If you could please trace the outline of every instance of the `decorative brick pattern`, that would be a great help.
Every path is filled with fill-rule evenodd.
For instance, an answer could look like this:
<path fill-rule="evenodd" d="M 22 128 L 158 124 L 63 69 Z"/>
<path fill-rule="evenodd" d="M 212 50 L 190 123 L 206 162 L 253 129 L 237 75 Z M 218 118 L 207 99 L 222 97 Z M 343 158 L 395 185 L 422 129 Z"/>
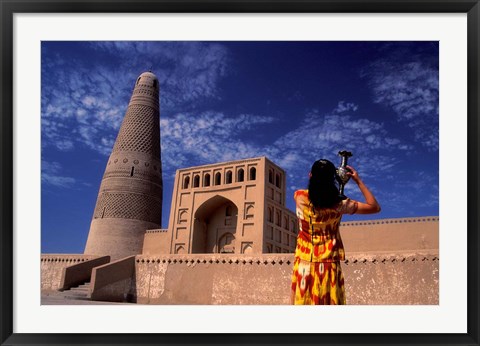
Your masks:
<path fill-rule="evenodd" d="M 74 255 L 61 255 L 63 254 L 55 255 L 48 255 L 42 254 L 41 257 L 41 262 L 70 263 L 74 264 L 77 263 L 88 261 L 99 257 L 100 256 L 96 256 Z"/>
<path fill-rule="evenodd" d="M 102 193 L 98 199 L 96 208 L 94 214 L 94 218 L 115 218 L 136 219 L 161 224 L 161 214 L 153 212 L 161 209 L 161 199 L 146 195 L 121 193 Z"/>
<path fill-rule="evenodd" d="M 103 179 L 111 178 L 126 177 L 132 177 L 131 170 L 131 166 L 118 167 L 120 168 L 110 169 L 106 170 L 104 174 Z M 140 169 L 136 167 L 135 168 L 133 176 L 134 177 L 146 180 L 152 180 L 154 181 L 160 179 L 159 171 L 154 171 L 153 168 L 149 170 Z"/>
<path fill-rule="evenodd" d="M 129 106 L 113 149 L 112 154 L 120 151 L 133 152 L 141 152 L 153 155 L 155 157 L 160 157 L 160 140 L 159 121 L 157 113 L 154 108 L 143 105 L 138 105 L 134 104 Z"/>
<path fill-rule="evenodd" d="M 432 217 L 426 217 L 418 218 L 414 217 L 410 218 L 386 219 L 379 220 L 359 221 L 341 222 L 339 226 L 361 226 L 374 225 L 393 224 L 423 222 L 439 222 L 439 216 L 434 216 Z"/>
<path fill-rule="evenodd" d="M 225 264 L 248 265 L 288 265 L 293 264 L 294 259 L 293 254 L 277 255 L 270 255 L 266 254 L 259 256 L 237 255 L 227 255 L 223 254 L 207 255 L 209 254 L 197 255 L 193 254 L 187 255 L 182 255 L 172 254 L 168 255 L 153 256 L 141 255 L 136 256 L 136 262 L 143 264 L 168 263 L 169 264 Z M 371 265 L 394 264 L 401 265 L 410 262 L 439 262 L 439 254 L 404 254 L 386 255 L 368 256 L 360 256 L 362 257 L 353 256 L 349 259 L 343 262 L 342 265 Z"/>
<path fill-rule="evenodd" d="M 155 233 L 167 233 L 168 231 L 168 229 L 153 229 L 149 230 L 146 230 L 147 235 L 148 234 Z"/>

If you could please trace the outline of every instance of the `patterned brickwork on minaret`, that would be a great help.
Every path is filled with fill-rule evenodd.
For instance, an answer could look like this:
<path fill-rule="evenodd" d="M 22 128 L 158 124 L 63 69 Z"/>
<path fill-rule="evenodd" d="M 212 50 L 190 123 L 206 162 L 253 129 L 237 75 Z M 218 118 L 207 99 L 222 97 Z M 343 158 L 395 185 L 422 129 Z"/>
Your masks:
<path fill-rule="evenodd" d="M 145 231 L 149 229 L 161 228 L 162 212 L 162 195 L 163 191 L 161 161 L 159 117 L 159 81 L 152 72 L 145 72 L 138 77 L 133 93 L 103 176 L 99 191 L 88 238 L 85 249 L 85 254 L 100 255 L 109 255 L 116 259 L 141 253 Z"/>

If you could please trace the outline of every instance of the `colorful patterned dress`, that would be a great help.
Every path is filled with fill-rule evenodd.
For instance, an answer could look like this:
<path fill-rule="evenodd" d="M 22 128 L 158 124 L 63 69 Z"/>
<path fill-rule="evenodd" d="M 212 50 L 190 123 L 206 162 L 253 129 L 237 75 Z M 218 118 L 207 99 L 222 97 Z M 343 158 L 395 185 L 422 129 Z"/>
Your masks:
<path fill-rule="evenodd" d="M 354 214 L 357 208 L 357 203 L 349 199 L 344 200 L 332 208 L 314 208 L 309 199 L 307 190 L 297 190 L 294 195 L 296 203 L 296 212 L 299 223 L 299 228 L 292 280 L 292 302 L 296 305 L 306 305 L 310 304 L 333 305 L 346 304 L 344 280 L 340 264 L 345 258 L 345 253 L 342 240 L 339 231 L 339 225 L 343 214 Z"/>

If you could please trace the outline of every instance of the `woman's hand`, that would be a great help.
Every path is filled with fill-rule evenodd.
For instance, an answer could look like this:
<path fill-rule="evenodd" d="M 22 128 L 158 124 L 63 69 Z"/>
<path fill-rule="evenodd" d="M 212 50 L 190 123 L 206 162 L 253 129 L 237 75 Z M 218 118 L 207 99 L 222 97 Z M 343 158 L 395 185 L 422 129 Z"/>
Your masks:
<path fill-rule="evenodd" d="M 348 170 L 347 173 L 347 175 L 351 178 L 357 183 L 361 180 L 360 179 L 358 175 L 358 172 L 352 167 L 348 165 L 346 166 Z"/>
<path fill-rule="evenodd" d="M 360 190 L 365 198 L 365 202 L 361 202 L 357 201 L 357 209 L 356 213 L 361 214 L 369 214 L 376 213 L 380 212 L 381 208 L 379 204 L 376 200 L 374 196 L 362 181 L 358 175 L 357 171 L 352 167 L 347 165 L 348 170 L 347 175 L 351 177 L 357 184 Z"/>

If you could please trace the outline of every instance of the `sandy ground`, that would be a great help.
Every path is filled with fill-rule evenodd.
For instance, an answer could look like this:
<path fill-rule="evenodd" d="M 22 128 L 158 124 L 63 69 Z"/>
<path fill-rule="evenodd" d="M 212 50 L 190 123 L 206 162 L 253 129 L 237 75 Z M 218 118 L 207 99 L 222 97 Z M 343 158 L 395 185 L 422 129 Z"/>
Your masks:
<path fill-rule="evenodd" d="M 64 296 L 63 292 L 54 292 L 47 294 L 42 294 L 41 299 L 41 305 L 126 305 L 124 304 L 137 305 L 132 303 L 119 303 L 111 302 L 93 301 L 86 299 L 73 299 L 65 297 Z"/>

